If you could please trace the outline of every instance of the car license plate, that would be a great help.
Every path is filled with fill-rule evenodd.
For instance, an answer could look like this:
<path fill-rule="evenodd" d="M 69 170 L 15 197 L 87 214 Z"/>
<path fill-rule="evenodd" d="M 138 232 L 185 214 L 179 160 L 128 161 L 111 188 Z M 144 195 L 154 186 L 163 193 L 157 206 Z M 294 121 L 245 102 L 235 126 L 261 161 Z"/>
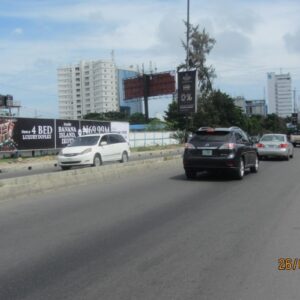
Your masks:
<path fill-rule="evenodd" d="M 268 148 L 274 148 L 276 146 L 274 145 L 268 145 Z"/>
<path fill-rule="evenodd" d="M 202 155 L 205 156 L 212 156 L 212 150 L 202 150 Z"/>

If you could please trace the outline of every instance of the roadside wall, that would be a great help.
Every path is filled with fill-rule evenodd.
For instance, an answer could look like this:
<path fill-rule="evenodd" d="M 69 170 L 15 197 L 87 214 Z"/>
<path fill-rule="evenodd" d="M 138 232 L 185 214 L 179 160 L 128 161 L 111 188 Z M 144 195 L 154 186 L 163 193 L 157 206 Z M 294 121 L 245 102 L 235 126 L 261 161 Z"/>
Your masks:
<path fill-rule="evenodd" d="M 146 131 L 144 132 L 131 132 L 129 133 L 129 137 L 130 147 L 140 147 L 158 145 L 162 145 L 179 144 L 178 140 L 172 139 L 170 136 L 175 132 L 169 131 L 161 132 L 163 131 L 156 132 Z"/>

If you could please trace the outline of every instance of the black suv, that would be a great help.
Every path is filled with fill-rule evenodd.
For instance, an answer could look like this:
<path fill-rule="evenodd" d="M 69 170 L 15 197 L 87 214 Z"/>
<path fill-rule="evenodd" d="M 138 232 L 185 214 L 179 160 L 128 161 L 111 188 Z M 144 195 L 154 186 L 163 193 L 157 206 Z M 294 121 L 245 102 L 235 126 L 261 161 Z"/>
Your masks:
<path fill-rule="evenodd" d="M 213 128 L 205 127 L 199 129 L 189 140 L 186 144 L 183 159 L 183 164 L 186 176 L 189 179 L 196 178 L 197 172 L 202 171 L 227 170 L 231 170 L 234 175 L 237 179 L 242 179 L 246 168 L 250 168 L 250 171 L 256 173 L 258 170 L 258 165 L 259 163 L 257 151 L 254 145 L 244 131 L 237 127 L 223 128 Z"/>

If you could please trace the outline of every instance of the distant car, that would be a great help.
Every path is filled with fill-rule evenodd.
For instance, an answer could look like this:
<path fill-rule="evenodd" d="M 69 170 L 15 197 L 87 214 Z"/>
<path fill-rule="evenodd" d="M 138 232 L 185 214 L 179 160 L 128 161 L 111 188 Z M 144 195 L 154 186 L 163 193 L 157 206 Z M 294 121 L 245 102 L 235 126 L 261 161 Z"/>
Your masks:
<path fill-rule="evenodd" d="M 245 169 L 249 168 L 251 172 L 257 173 L 259 165 L 257 150 L 244 131 L 237 127 L 223 128 L 208 128 L 200 128 L 191 138 L 186 145 L 183 158 L 183 164 L 186 176 L 189 179 L 196 178 L 197 172 L 204 171 L 227 170 L 232 171 L 236 178 L 241 179 L 244 177 Z"/>
<path fill-rule="evenodd" d="M 290 139 L 290 141 L 293 145 L 295 147 L 300 144 L 300 132 L 298 131 L 296 131 L 290 134 L 290 136 L 289 141 Z"/>
<path fill-rule="evenodd" d="M 107 133 L 105 134 L 97 134 L 85 135 L 78 137 L 71 143 L 68 146 L 61 150 L 58 156 L 58 163 L 60 167 L 64 170 L 70 169 L 73 166 L 80 166 L 84 165 L 99 166 L 104 162 L 109 161 L 114 161 L 127 162 L 130 156 L 130 150 L 129 145 L 122 135 L 113 133 Z"/>
<path fill-rule="evenodd" d="M 281 157 L 287 160 L 289 160 L 289 158 L 293 158 L 294 153 L 294 149 L 293 145 L 289 142 L 286 134 L 264 134 L 256 145 L 260 159 L 263 159 L 267 157 Z"/>

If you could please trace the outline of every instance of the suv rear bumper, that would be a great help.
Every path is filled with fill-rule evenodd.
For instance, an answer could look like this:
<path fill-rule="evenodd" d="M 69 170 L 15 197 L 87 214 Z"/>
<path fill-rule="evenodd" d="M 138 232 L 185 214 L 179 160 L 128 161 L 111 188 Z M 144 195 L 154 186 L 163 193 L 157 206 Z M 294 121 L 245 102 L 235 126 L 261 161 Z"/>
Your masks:
<path fill-rule="evenodd" d="M 197 171 L 213 170 L 222 169 L 238 169 L 239 167 L 239 160 L 235 158 L 228 158 L 210 157 L 209 159 L 205 158 L 190 158 L 186 159 L 186 158 L 183 159 L 183 163 L 184 169 L 192 170 Z"/>

